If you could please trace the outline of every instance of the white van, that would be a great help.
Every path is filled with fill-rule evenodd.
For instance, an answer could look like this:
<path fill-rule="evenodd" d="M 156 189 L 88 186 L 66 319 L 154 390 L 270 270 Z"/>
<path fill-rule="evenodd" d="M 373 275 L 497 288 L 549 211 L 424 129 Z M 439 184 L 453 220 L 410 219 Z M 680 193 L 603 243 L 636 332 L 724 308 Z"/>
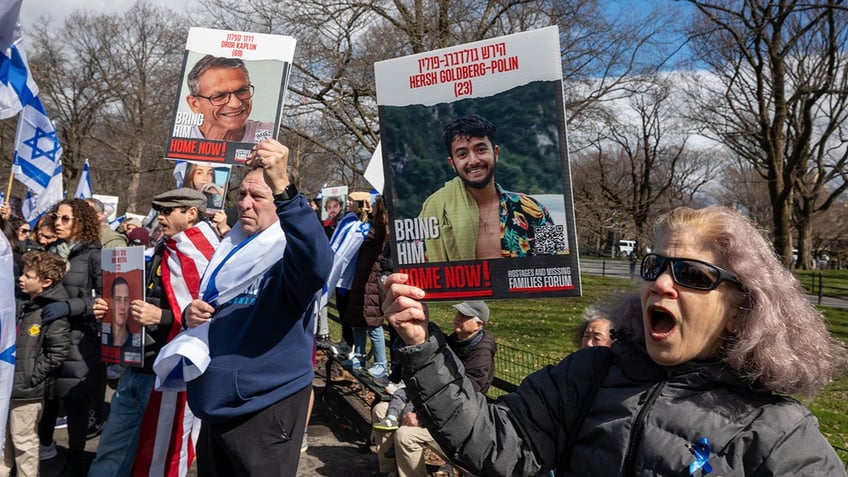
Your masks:
<path fill-rule="evenodd" d="M 630 255 L 630 253 L 634 251 L 636 246 L 636 240 L 620 240 L 618 244 L 618 255 L 622 257 L 626 257 Z"/>

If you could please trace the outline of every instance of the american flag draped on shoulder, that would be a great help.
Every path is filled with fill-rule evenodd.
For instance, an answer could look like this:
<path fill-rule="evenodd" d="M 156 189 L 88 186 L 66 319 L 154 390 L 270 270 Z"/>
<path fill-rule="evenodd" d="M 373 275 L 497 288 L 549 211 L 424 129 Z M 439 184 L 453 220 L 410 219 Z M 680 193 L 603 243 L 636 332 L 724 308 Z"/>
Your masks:
<path fill-rule="evenodd" d="M 194 457 L 195 418 L 186 404 L 185 392 L 163 391 L 152 391 L 143 419 L 139 444 L 132 476 L 185 477 Z M 163 285 L 174 316 L 174 322 L 170 330 L 169 341 L 182 330 L 181 314 L 184 309 L 198 294 L 201 277 L 219 242 L 217 235 L 209 223 L 203 221 L 164 241 L 167 251 L 161 265 L 161 274 Z"/>
<path fill-rule="evenodd" d="M 20 40 L 20 32 L 17 24 L 21 0 L 0 0 L 0 48 L 3 52 L 0 56 L 0 119 L 9 118 L 20 113 L 16 135 L 16 142 L 12 174 L 29 188 L 29 204 L 25 218 L 32 223 L 43 213 L 63 198 L 62 171 L 61 157 L 62 151 L 54 126 L 48 117 L 38 96 L 38 89 L 30 74 L 23 52 L 18 44 Z"/>

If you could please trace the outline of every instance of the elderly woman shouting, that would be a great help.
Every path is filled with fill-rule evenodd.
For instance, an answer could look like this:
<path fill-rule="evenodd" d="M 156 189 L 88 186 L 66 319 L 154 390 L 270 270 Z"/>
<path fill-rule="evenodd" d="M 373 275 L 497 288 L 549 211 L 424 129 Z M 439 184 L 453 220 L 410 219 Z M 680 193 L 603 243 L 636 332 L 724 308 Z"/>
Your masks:
<path fill-rule="evenodd" d="M 490 404 L 474 391 L 440 334 L 429 335 L 421 300 L 426 299 L 422 290 L 406 284 L 406 275 L 391 275 L 383 311 L 408 346 L 399 350 L 407 389 L 434 438 L 457 464 L 480 476 L 536 475 L 555 468 L 557 475 L 716 475 L 847 475 L 842 463 L 817 428 L 817 421 L 805 407 L 787 395 L 813 396 L 848 364 L 845 347 L 829 335 L 822 317 L 808 302 L 796 279 L 781 265 L 765 238 L 739 213 L 719 206 L 696 210 L 680 208 L 660 218 L 654 228 L 653 252 L 642 259 L 640 306 L 622 306 L 612 318 L 618 339 L 612 348 L 597 347 L 581 350 L 527 377 L 518 390 Z"/>

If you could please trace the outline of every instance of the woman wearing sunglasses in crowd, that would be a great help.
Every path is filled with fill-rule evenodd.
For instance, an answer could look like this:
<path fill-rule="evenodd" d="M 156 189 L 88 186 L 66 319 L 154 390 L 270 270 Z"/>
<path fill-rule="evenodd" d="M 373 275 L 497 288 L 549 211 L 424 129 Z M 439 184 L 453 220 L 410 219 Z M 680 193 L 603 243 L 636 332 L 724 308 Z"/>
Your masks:
<path fill-rule="evenodd" d="M 50 246 L 49 251 L 56 253 L 68 263 L 68 269 L 61 282 L 71 298 L 66 301 L 56 302 L 46 305 L 42 311 L 42 320 L 49 320 L 57 317 L 68 316 L 70 324 L 71 349 L 67 359 L 59 370 L 56 381 L 54 398 L 46 401 L 39 427 L 39 436 L 42 446 L 52 450 L 54 427 L 61 399 L 67 414 L 69 444 L 65 467 L 68 475 L 83 475 L 84 469 L 83 457 L 91 407 L 98 404 L 97 394 L 105 381 L 105 369 L 100 361 L 100 342 L 97 332 L 98 326 L 93 313 L 94 296 L 102 296 L 101 264 L 100 223 L 94 209 L 82 199 L 64 199 L 54 208 L 51 215 L 58 240 Z"/>
<path fill-rule="evenodd" d="M 791 396 L 812 397 L 848 364 L 845 347 L 828 333 L 822 315 L 809 303 L 796 278 L 782 266 L 768 241 L 748 220 L 729 208 L 710 207 L 698 210 L 680 208 L 660 218 L 653 229 L 653 252 L 642 260 L 640 297 L 626 300 L 612 316 L 617 340 L 611 348 L 595 347 L 581 350 L 527 377 L 516 391 L 488 405 L 484 396 L 476 394 L 437 332 L 428 329 L 420 300 L 427 298 L 420 289 L 406 285 L 406 275 L 393 275 L 386 281 L 390 288 L 384 307 L 385 315 L 408 346 L 399 350 L 408 391 L 436 440 L 459 465 L 480 476 L 536 475 L 554 469 L 557 475 L 618 476 L 670 475 L 727 476 L 750 475 L 846 475 L 845 466 L 819 431 L 816 418 Z"/>

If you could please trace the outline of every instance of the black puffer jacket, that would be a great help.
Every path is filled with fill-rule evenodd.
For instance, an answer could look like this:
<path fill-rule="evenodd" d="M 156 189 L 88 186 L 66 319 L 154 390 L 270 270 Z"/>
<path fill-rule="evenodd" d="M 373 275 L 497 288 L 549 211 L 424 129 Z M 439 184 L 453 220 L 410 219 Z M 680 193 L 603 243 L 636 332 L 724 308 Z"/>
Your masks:
<path fill-rule="evenodd" d="M 49 288 L 32 300 L 23 301 L 18 312 L 15 366 L 11 399 L 25 401 L 29 400 L 38 401 L 52 397 L 55 373 L 67 357 L 70 345 L 68 318 L 60 318 L 47 323 L 42 323 L 41 310 L 44 305 L 57 301 L 63 301 L 68 299 L 67 293 L 61 283 Z"/>
<path fill-rule="evenodd" d="M 100 342 L 97 331 L 97 323 L 92 312 L 94 298 L 102 295 L 101 264 L 101 249 L 99 244 L 75 245 L 68 257 L 69 267 L 62 282 L 69 295 L 68 302 L 70 309 L 69 319 L 71 348 L 67 359 L 59 371 L 56 383 L 56 396 L 61 397 L 66 395 L 75 387 L 85 382 L 87 377 L 92 376 L 100 366 Z"/>
<path fill-rule="evenodd" d="M 558 469 L 557 475 L 582 476 L 688 476 L 698 442 L 705 437 L 709 445 L 708 461 L 715 476 L 846 476 L 846 471 L 838 456 L 818 430 L 816 418 L 803 406 L 792 399 L 757 390 L 718 362 L 690 363 L 669 369 L 655 364 L 640 345 L 618 342 L 612 349 L 599 347 L 577 351 L 555 366 L 549 366 L 527 377 L 515 392 L 490 405 L 463 379 L 457 362 L 438 335 L 431 335 L 423 345 L 400 348 L 405 383 L 417 410 L 438 443 L 455 462 L 479 476 L 533 476 L 550 469 Z M 599 388 L 578 430 L 583 401 L 590 400 L 592 385 L 600 379 Z M 564 459 L 570 435 L 575 437 L 570 459 Z M 603 364 L 611 353 L 611 364 L 607 370 Z M 706 475 L 701 469 L 693 475 Z"/>

